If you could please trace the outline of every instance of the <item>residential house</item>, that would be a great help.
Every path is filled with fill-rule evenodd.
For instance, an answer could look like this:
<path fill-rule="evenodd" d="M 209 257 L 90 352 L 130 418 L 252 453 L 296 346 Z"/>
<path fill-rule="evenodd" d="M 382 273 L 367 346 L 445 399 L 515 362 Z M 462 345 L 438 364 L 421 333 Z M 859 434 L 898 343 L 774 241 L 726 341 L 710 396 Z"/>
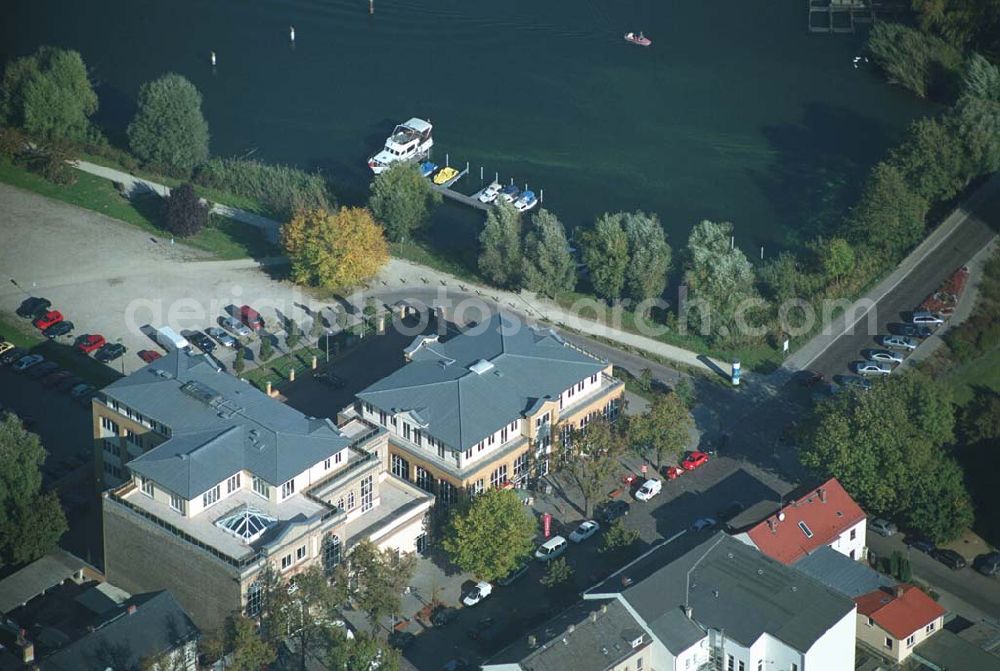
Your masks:
<path fill-rule="evenodd" d="M 853 671 L 855 643 L 855 603 L 800 572 L 774 560 L 721 532 L 709 535 L 687 533 L 652 550 L 584 593 L 584 599 L 603 603 L 612 598 L 622 604 L 649 639 L 649 667 L 658 671 L 689 671 L 707 669 L 730 671 Z"/>
<path fill-rule="evenodd" d="M 892 588 L 879 588 L 857 597 L 857 638 L 884 656 L 897 662 L 901 662 L 909 657 L 920 643 L 942 629 L 946 610 L 916 586 L 902 583 Z"/>
<path fill-rule="evenodd" d="M 810 488 L 803 494 L 792 499 L 749 527 L 734 529 L 736 538 L 755 547 L 768 556 L 785 564 L 792 564 L 804 556 L 825 545 L 855 560 L 862 560 L 866 555 L 866 515 L 834 477 L 817 487 Z"/>
<path fill-rule="evenodd" d="M 316 563 L 331 571 L 361 538 L 405 552 L 421 549 L 425 533 L 425 518 L 434 498 L 384 469 L 387 432 L 356 420 L 339 427 L 328 420 L 308 417 L 218 369 L 207 356 L 174 352 L 105 388 L 93 401 L 95 455 L 99 474 L 118 485 L 103 496 L 104 555 L 108 579 L 133 592 L 169 589 L 203 629 L 216 629 L 232 611 L 258 612 L 262 596 L 261 575 L 269 568 L 286 578 Z"/>
<path fill-rule="evenodd" d="M 797 560 L 792 566 L 802 572 L 843 595 L 852 599 L 881 588 L 894 588 L 897 584 L 895 580 L 870 568 L 867 563 L 853 560 L 830 547 L 824 545 Z"/>
<path fill-rule="evenodd" d="M 621 408 L 625 385 L 612 376 L 612 366 L 569 344 L 552 331 L 533 327 L 500 312 L 444 341 L 435 336 L 419 336 L 405 352 L 406 365 L 360 392 L 355 405 L 342 411 L 340 420 L 359 418 L 389 432 L 388 467 L 392 474 L 436 495 L 439 502 L 455 502 L 460 492 L 482 492 L 486 487 L 523 486 L 531 475 L 543 475 L 549 471 L 554 433 L 567 440 L 572 429 L 581 429 L 595 417 L 616 418 Z"/>

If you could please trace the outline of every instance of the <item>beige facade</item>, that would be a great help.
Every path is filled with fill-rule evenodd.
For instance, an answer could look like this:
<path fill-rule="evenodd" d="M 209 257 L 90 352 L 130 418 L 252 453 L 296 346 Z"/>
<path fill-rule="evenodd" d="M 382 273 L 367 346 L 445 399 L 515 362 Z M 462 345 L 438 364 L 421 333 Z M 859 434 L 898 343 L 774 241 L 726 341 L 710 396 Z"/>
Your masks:
<path fill-rule="evenodd" d="M 943 616 L 936 618 L 927 624 L 915 630 L 902 639 L 897 638 L 882 627 L 872 618 L 858 613 L 857 618 L 857 638 L 865 644 L 883 656 L 898 663 L 907 659 L 916 647 L 927 638 L 943 628 Z"/>

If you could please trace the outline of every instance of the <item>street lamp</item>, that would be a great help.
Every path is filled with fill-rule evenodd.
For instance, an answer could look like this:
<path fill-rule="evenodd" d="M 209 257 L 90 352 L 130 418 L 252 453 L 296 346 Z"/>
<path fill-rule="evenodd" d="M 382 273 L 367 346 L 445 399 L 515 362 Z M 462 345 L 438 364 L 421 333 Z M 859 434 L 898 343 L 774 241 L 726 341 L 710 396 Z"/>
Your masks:
<path fill-rule="evenodd" d="M 125 376 L 124 361 L 124 353 L 120 356 L 121 366 L 121 372 L 123 377 Z M 116 340 L 117 345 L 118 344 L 122 344 L 122 337 L 118 337 Z"/>

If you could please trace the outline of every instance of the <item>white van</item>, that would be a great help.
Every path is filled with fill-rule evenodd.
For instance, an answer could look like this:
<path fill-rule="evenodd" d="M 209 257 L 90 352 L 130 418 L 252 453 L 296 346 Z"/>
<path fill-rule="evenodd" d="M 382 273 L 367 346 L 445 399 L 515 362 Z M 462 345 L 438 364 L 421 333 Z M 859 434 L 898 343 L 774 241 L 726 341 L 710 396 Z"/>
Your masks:
<path fill-rule="evenodd" d="M 157 329 L 157 342 L 162 346 L 169 350 L 186 351 L 190 350 L 190 343 L 182 336 L 168 326 L 164 326 Z"/>
<path fill-rule="evenodd" d="M 535 558 L 541 561 L 545 562 L 560 556 L 567 548 L 567 540 L 561 536 L 557 535 L 548 540 L 537 549 L 535 554 Z"/>

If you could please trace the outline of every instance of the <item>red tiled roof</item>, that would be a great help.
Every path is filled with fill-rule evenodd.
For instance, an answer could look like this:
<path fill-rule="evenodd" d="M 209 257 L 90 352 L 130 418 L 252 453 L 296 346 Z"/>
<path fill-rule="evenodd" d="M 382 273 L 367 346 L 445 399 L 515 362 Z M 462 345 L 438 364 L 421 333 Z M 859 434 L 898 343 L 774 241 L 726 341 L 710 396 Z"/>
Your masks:
<path fill-rule="evenodd" d="M 945 609 L 917 587 L 904 583 L 896 588 L 902 592 L 900 597 L 890 588 L 881 588 L 855 598 L 858 614 L 870 617 L 883 629 L 899 640 L 903 640 L 936 619 L 944 615 Z"/>
<path fill-rule="evenodd" d="M 839 535 L 865 518 L 865 514 L 834 477 L 801 498 L 788 504 L 778 513 L 769 517 L 748 530 L 749 537 L 761 552 L 785 564 L 790 564 L 821 546 L 834 542 Z M 810 538 L 800 526 L 801 522 L 812 533 Z M 779 513 L 784 512 L 784 520 L 778 520 Z"/>

